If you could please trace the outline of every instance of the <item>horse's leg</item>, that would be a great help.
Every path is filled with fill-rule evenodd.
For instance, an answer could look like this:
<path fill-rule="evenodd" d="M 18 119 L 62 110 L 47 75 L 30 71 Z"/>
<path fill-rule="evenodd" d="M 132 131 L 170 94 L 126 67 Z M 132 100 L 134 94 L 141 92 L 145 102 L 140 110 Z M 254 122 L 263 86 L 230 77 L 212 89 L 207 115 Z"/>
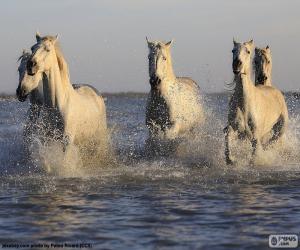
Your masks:
<path fill-rule="evenodd" d="M 148 137 L 145 142 L 145 152 L 146 156 L 154 156 L 156 151 L 155 148 L 156 150 L 155 142 L 155 138 L 157 138 L 157 133 L 158 135 L 157 128 L 157 127 L 152 124 L 154 123 L 150 123 L 147 125 L 148 129 Z"/>
<path fill-rule="evenodd" d="M 234 163 L 232 159 L 231 151 L 230 146 L 231 148 L 231 143 L 233 139 L 233 129 L 229 124 L 228 126 L 224 128 L 225 138 L 225 154 L 226 164 L 228 165 L 232 165 Z"/>
<path fill-rule="evenodd" d="M 252 149 L 252 157 L 250 163 L 252 165 L 253 165 L 257 156 L 258 155 L 259 155 L 262 150 L 262 146 L 261 142 L 258 138 L 257 136 L 253 136 L 252 141 L 251 139 Z"/>
<path fill-rule="evenodd" d="M 282 137 L 284 133 L 286 128 L 286 124 L 284 119 L 283 116 L 280 116 L 278 120 L 275 124 L 272 129 L 273 130 L 273 134 L 271 138 L 268 143 L 268 145 L 270 145 L 277 141 Z"/>

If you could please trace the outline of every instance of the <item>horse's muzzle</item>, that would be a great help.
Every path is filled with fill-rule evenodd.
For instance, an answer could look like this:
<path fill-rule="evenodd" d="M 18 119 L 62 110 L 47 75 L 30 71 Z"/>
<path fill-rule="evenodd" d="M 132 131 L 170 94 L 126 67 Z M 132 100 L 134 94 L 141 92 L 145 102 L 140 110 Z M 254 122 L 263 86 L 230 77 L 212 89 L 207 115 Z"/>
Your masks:
<path fill-rule="evenodd" d="M 259 84 L 263 84 L 268 78 L 267 76 L 263 75 L 259 75 L 257 79 L 257 80 Z"/>
<path fill-rule="evenodd" d="M 241 61 L 237 59 L 238 60 L 234 60 L 232 64 L 233 73 L 235 74 L 239 74 L 241 70 L 242 63 Z"/>
<path fill-rule="evenodd" d="M 151 78 L 150 76 L 150 85 L 153 87 L 157 87 L 155 86 L 159 85 L 160 81 L 161 82 L 160 78 L 156 76 L 152 76 Z"/>
<path fill-rule="evenodd" d="M 26 91 L 27 90 L 21 89 L 19 86 L 16 91 L 16 95 L 18 99 L 20 102 L 24 102 L 27 98 L 28 94 Z"/>

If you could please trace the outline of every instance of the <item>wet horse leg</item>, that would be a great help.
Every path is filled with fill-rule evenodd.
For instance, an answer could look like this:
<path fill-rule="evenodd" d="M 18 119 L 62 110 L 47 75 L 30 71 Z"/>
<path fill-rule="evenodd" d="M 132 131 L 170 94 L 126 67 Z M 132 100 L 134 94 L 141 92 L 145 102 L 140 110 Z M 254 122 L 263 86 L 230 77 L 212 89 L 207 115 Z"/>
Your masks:
<path fill-rule="evenodd" d="M 233 165 L 234 161 L 233 163 L 231 152 L 231 145 L 233 138 L 233 128 L 229 125 L 224 129 L 225 135 L 225 156 L 226 164 L 229 165 Z"/>

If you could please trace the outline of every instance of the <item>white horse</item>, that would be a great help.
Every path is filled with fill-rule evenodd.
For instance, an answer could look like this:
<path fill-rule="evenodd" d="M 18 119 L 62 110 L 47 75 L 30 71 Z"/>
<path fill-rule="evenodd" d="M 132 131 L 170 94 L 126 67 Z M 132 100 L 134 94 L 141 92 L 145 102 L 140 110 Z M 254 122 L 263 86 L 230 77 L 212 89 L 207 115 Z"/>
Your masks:
<path fill-rule="evenodd" d="M 148 60 L 149 58 L 149 71 L 151 90 L 148 97 L 146 112 L 146 125 L 149 130 L 149 140 L 160 138 L 170 140 L 186 136 L 193 128 L 202 123 L 204 119 L 204 115 L 200 98 L 200 93 L 198 85 L 192 79 L 185 77 L 176 77 L 173 70 L 170 49 L 172 41 L 165 43 L 158 41 L 151 42 L 147 40 L 149 51 Z"/>
<path fill-rule="evenodd" d="M 77 89 L 72 88 L 69 78 L 69 73 L 67 64 L 58 46 L 57 37 L 48 36 L 42 37 L 37 33 L 37 42 L 32 48 L 32 54 L 27 64 L 27 75 L 22 80 L 19 92 L 19 98 L 24 98 L 34 89 L 38 86 L 38 82 L 42 79 L 44 88 L 43 91 L 44 95 L 43 102 L 44 110 L 42 119 L 46 126 L 48 139 L 54 138 L 59 140 L 65 145 L 65 160 L 70 153 L 69 148 L 73 145 L 90 150 L 101 144 L 106 150 L 107 136 L 106 110 L 103 98 L 92 88 L 88 86 L 84 86 Z"/>
<path fill-rule="evenodd" d="M 270 48 L 269 46 L 266 46 L 266 48 L 260 48 L 256 47 L 255 50 L 254 62 L 255 74 L 255 84 L 256 86 L 260 84 L 263 85 L 268 86 L 272 86 L 271 74 L 272 72 L 272 60 Z"/>
<path fill-rule="evenodd" d="M 16 94 L 20 102 L 24 102 L 27 98 L 29 96 L 30 107 L 27 113 L 25 124 L 23 132 L 23 138 L 26 147 L 29 146 L 32 141 L 34 136 L 38 136 L 38 131 L 36 130 L 41 129 L 43 124 L 39 124 L 39 118 L 43 105 L 44 101 L 43 90 L 41 75 L 37 74 L 33 76 L 28 75 L 27 70 L 27 63 L 30 58 L 31 54 L 30 52 L 26 52 L 24 49 L 22 54 L 19 58 L 20 63 L 18 68 L 19 78 L 19 82 L 18 86 L 16 90 Z M 39 81 L 38 87 L 29 92 L 25 95 L 20 93 L 21 89 L 21 84 L 23 81 L 29 83 L 27 82 L 31 82 L 34 84 Z M 73 88 L 77 90 L 82 87 L 88 86 L 94 89 L 97 94 L 100 94 L 96 89 L 91 86 L 87 84 L 72 84 Z"/>
<path fill-rule="evenodd" d="M 234 132 L 237 132 L 240 138 L 247 138 L 251 141 L 252 147 L 252 158 L 251 163 L 253 163 L 255 158 L 262 148 L 262 144 L 265 137 L 271 134 L 271 138 L 268 143 L 274 142 L 280 139 L 284 134 L 287 126 L 288 118 L 288 112 L 286 103 L 284 97 L 280 91 L 274 87 L 261 85 L 257 86 L 254 85 L 251 79 L 251 56 L 254 45 L 252 40 L 244 43 L 239 43 L 233 40 L 234 46 L 232 51 L 233 57 L 232 67 L 234 75 L 234 83 L 235 85 L 234 92 L 229 103 L 228 124 L 224 130 L 225 134 L 225 156 L 227 164 L 233 164 L 233 161 L 231 149 L 231 144 L 234 137 Z"/>

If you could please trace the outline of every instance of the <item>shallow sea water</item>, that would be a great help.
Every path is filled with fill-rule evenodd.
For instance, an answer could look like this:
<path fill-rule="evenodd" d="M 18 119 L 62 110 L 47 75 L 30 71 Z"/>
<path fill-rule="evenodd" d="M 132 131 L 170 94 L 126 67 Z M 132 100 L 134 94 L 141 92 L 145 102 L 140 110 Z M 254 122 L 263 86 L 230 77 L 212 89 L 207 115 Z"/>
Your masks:
<path fill-rule="evenodd" d="M 213 94 L 205 96 L 205 105 L 208 111 L 206 124 L 190 141 L 182 142 L 176 155 L 152 158 L 144 157 L 144 142 L 147 136 L 144 120 L 146 96 L 129 94 L 127 95 L 108 95 L 106 101 L 109 126 L 112 132 L 112 143 L 116 156 L 115 162 L 97 166 L 93 173 L 79 176 L 52 175 L 45 172 L 39 164 L 28 163 L 25 158 L 22 142 L 22 128 L 29 103 L 20 103 L 15 99 L 0 100 L 0 169 L 0 243 L 80 243 L 85 242 L 93 244 L 93 249 L 264 249 L 268 249 L 268 235 L 275 233 L 291 233 L 299 235 L 300 227 L 300 151 L 299 147 L 300 129 L 300 101 L 289 94 L 287 98 L 291 119 L 288 132 L 288 148 L 283 151 L 269 150 L 262 158 L 262 162 L 254 166 L 249 166 L 246 161 L 235 167 L 226 167 L 223 160 L 224 140 L 222 129 L 225 125 L 225 120 L 228 100 L 225 94 Z M 241 154 L 246 155 L 248 145 L 244 145 L 245 149 Z"/>

